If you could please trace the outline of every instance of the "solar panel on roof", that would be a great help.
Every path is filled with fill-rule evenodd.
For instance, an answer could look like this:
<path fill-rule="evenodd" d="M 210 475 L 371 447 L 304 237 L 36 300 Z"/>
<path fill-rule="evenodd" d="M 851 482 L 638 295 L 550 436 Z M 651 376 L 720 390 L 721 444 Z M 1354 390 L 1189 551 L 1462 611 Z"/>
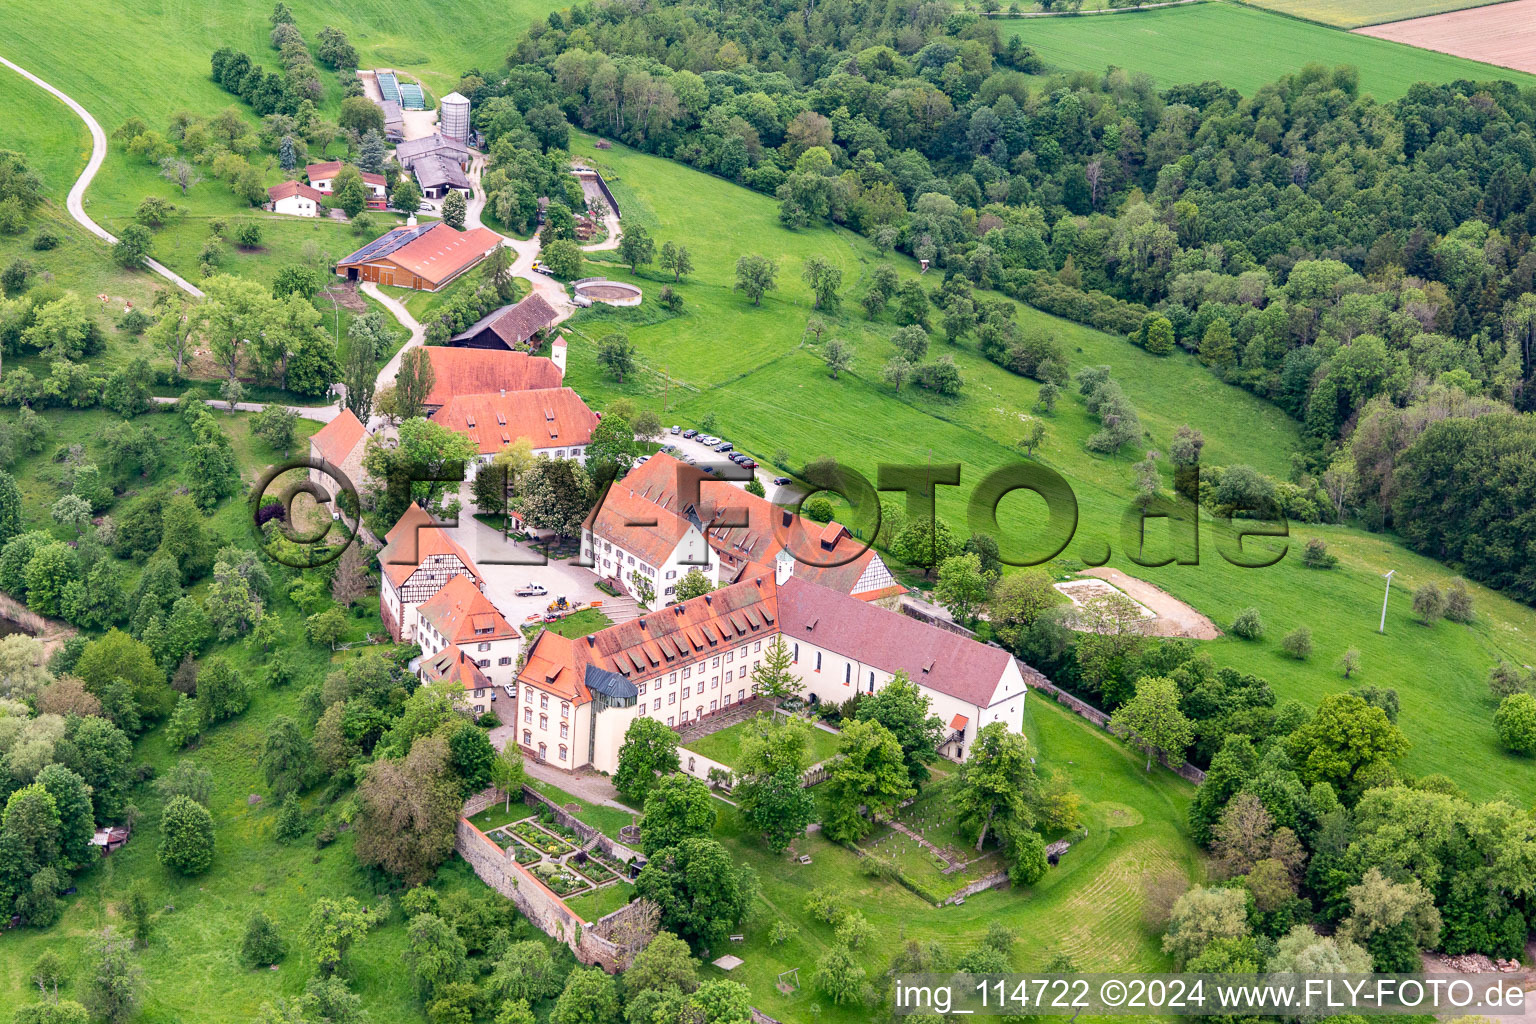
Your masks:
<path fill-rule="evenodd" d="M 395 229 L 381 236 L 340 261 L 343 264 L 362 262 L 387 255 L 397 250 L 433 228 L 438 221 L 410 228 Z"/>

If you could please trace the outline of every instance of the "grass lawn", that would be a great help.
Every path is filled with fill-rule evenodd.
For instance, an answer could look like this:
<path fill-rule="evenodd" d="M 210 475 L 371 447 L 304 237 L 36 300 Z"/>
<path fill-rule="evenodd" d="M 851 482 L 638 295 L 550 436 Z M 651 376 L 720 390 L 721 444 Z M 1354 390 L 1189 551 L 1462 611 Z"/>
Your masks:
<path fill-rule="evenodd" d="M 615 884 L 606 886 L 589 893 L 566 900 L 566 904 L 586 921 L 593 922 L 627 904 L 635 891 L 634 885 L 628 882 L 620 882 Z"/>
<path fill-rule="evenodd" d="M 493 804 L 469 819 L 481 832 L 487 833 L 496 828 L 528 817 L 533 811 L 519 798 L 511 802 L 509 808 L 504 800 Z"/>
<path fill-rule="evenodd" d="M 975 947 L 994 920 L 1012 928 L 1019 937 L 1014 967 L 1037 970 L 1058 951 L 1070 955 L 1082 970 L 1167 970 L 1158 938 L 1142 921 L 1146 881 L 1168 875 L 1182 879 L 1202 877 L 1198 856 L 1188 839 L 1183 819 L 1192 788 L 1162 768 L 1148 775 L 1132 751 L 1049 702 L 1030 698 L 1026 726 L 1043 764 L 1065 771 L 1082 797 L 1091 833 L 1033 888 L 993 890 L 968 899 L 963 905 L 936 908 L 897 883 L 868 875 L 854 853 L 811 834 L 782 855 L 769 854 L 745 827 L 737 811 L 722 803 L 718 833 L 725 846 L 757 872 L 763 892 L 743 929 L 746 941 L 727 950 L 747 961 L 728 976 L 749 985 L 755 1006 L 780 1020 L 854 1024 L 872 1019 L 863 1007 L 836 1006 L 815 991 L 810 981 L 817 961 L 835 943 L 831 927 L 814 920 L 803 910 L 806 896 L 819 885 L 833 885 L 870 920 L 884 939 L 861 963 L 875 984 L 899 945 L 909 939 L 937 943 L 955 956 Z M 788 997 L 775 990 L 778 973 L 799 966 L 802 989 Z M 767 942 L 774 921 L 782 919 L 794 929 L 791 939 L 778 947 Z M 812 856 L 810 866 L 792 859 L 801 852 Z M 706 977 L 720 977 L 713 968 L 705 967 Z"/>
<path fill-rule="evenodd" d="M 976 481 L 996 468 L 1017 463 L 1018 416 L 1033 407 L 1039 386 L 980 359 L 970 338 L 952 346 L 935 336 L 932 349 L 953 355 L 967 384 L 959 399 L 942 399 L 908 387 L 895 394 L 879 379 L 894 322 L 866 320 L 851 301 L 863 291 L 858 279 L 879 257 L 860 237 L 828 228 L 791 232 L 778 225 L 774 200 L 686 168 L 622 148 L 595 152 L 587 137 L 576 137 L 574 152 L 602 167 L 626 214 L 657 236 L 690 246 L 699 269 L 679 287 L 687 305 L 681 317 L 668 318 L 649 303 L 633 310 L 585 311 L 572 321 L 568 381 L 596 408 L 621 395 L 658 412 L 664 422 L 696 426 L 713 415 L 716 432 L 766 460 L 782 449 L 792 467 L 829 455 L 874 481 L 881 463 L 961 463 L 961 486 L 938 489 L 937 510 L 961 538 L 972 531 L 965 507 Z M 1485 678 L 1495 659 L 1536 665 L 1536 612 L 1473 584 L 1478 622 L 1420 627 L 1408 618 L 1412 588 L 1429 579 L 1449 583 L 1451 570 L 1403 550 L 1391 537 L 1347 528 L 1291 524 L 1291 556 L 1264 570 L 1238 569 L 1219 555 L 1216 524 L 1205 523 L 1200 564 L 1147 569 L 1127 559 L 1121 524 L 1134 490 L 1132 466 L 1140 450 L 1104 457 L 1087 452 L 1083 443 L 1096 426 L 1071 388 L 1052 414 L 1038 459 L 1067 478 L 1078 501 L 1077 533 L 1052 570 L 1073 571 L 1110 549 L 1110 564 L 1159 584 L 1225 626 L 1243 607 L 1258 606 L 1270 636 L 1259 644 L 1224 638 L 1204 645 L 1216 660 L 1268 678 L 1279 696 L 1314 704 L 1327 693 L 1369 683 L 1398 689 L 1403 707 L 1400 723 L 1414 745 L 1402 764 L 1411 773 L 1444 772 L 1476 798 L 1507 791 L 1536 800 L 1536 777 L 1526 761 L 1498 748 Z M 1141 446 L 1165 452 L 1174 430 L 1186 421 L 1205 433 L 1207 465 L 1246 463 L 1284 480 L 1298 440 L 1296 424 L 1274 407 L 1215 379 L 1184 353 L 1160 359 L 1120 339 L 1019 306 L 1020 326 L 1051 331 L 1061 341 L 1074 372 L 1085 365 L 1108 364 L 1136 407 L 1147 431 Z M 833 381 L 803 328 L 813 314 L 798 263 L 816 248 L 845 266 L 843 311 L 823 317 L 855 350 L 853 367 Z M 1045 518 L 1038 498 L 1012 495 L 998 507 L 999 539 L 1005 553 L 1037 550 Z M 756 309 L 732 288 L 735 257 L 748 250 L 778 257 L 779 287 Z M 637 348 L 638 370 L 618 386 L 595 362 L 595 341 L 618 326 Z M 1286 659 L 1278 652 L 1278 637 L 1301 624 L 1313 629 L 1317 653 L 1306 663 Z M 1342 562 L 1332 573 L 1305 569 L 1297 556 L 1307 537 L 1325 538 Z M 1314 32 L 1329 31 L 1257 12 L 1204 4 L 1168 13 L 1253 16 Z M 1398 570 L 1386 637 L 1377 634 L 1383 572 Z M 1362 673 L 1346 682 L 1335 664 L 1349 646 L 1362 652 Z M 631 279 L 626 269 L 610 264 L 609 274 L 654 288 L 661 274 Z M 910 260 L 891 258 L 903 277 L 916 276 Z"/>
<path fill-rule="evenodd" d="M 1349 29 L 1392 22 L 1494 4 L 1502 0 L 1354 0 L 1346 5 L 1328 0 L 1246 0 L 1256 6 L 1331 26 Z"/>
<path fill-rule="evenodd" d="M 1399 44 L 1351 34 L 1251 7 L 1216 2 L 1101 17 L 1022 19 L 1001 21 L 1001 31 L 1019 36 L 1055 68 L 1101 72 L 1111 65 L 1152 75 L 1161 86 L 1217 80 L 1246 94 L 1309 63 L 1354 65 L 1359 70 L 1360 90 L 1384 101 L 1400 98 L 1418 81 L 1505 80 L 1528 86 L 1536 83 L 1536 76 Z M 1283 0 L 1278 6 L 1342 7 L 1317 0 Z M 1363 6 L 1387 6 L 1396 0 L 1376 0 Z M 1363 5 L 1349 4 L 1351 15 Z"/>
<path fill-rule="evenodd" d="M 25 154 L 29 167 L 41 178 L 45 194 L 63 204 L 64 196 L 85 166 L 91 149 L 91 141 L 84 123 L 63 103 L 8 68 L 0 65 L 0 105 L 7 113 L 4 137 L 0 142 L 0 147 Z"/>
<path fill-rule="evenodd" d="M 574 804 L 580 809 L 574 812 L 577 818 L 613 839 L 618 840 L 618 832 L 621 827 L 631 824 L 638 815 L 626 810 L 601 804 L 594 804 L 549 783 L 530 778 L 525 781 L 531 787 L 563 807 Z M 536 814 L 540 808 L 534 808 L 531 812 Z"/>
<path fill-rule="evenodd" d="M 736 768 L 740 762 L 743 746 L 747 738 L 761 732 L 766 718 L 761 716 L 741 722 L 687 743 L 686 748 L 695 753 Z M 815 765 L 836 755 L 840 737 L 813 726 L 808 732 L 807 765 Z"/>
<path fill-rule="evenodd" d="M 597 609 L 587 608 L 550 623 L 535 623 L 524 628 L 525 634 L 530 633 L 541 626 L 562 636 L 568 637 L 582 637 L 611 625 L 612 621 L 607 615 Z"/>

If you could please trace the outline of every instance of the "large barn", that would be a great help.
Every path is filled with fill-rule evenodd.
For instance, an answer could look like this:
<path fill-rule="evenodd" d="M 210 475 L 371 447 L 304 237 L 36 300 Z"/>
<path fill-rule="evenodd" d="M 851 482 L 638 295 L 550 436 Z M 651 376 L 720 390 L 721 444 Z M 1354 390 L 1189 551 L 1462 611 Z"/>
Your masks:
<path fill-rule="evenodd" d="M 502 243 L 500 236 L 482 227 L 460 232 L 440 221 L 425 225 L 411 225 L 394 229 L 339 261 L 335 272 L 350 281 L 363 281 L 436 292 L 482 260 Z"/>
<path fill-rule="evenodd" d="M 514 349 L 529 342 L 535 334 L 553 325 L 558 318 L 558 312 L 537 292 L 533 292 L 518 303 L 500 307 L 448 340 L 448 345 L 458 347 L 499 350 Z"/>

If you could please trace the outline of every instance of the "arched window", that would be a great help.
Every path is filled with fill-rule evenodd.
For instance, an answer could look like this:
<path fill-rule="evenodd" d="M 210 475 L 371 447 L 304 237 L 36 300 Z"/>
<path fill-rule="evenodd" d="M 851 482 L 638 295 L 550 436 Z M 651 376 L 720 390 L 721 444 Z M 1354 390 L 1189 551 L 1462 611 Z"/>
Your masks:
<path fill-rule="evenodd" d="M 531 731 L 525 729 L 523 732 L 523 744 L 526 746 L 531 744 Z"/>
<path fill-rule="evenodd" d="M 539 715 L 539 725 L 541 730 L 547 730 L 548 726 L 548 719 L 547 715 Z"/>
<path fill-rule="evenodd" d="M 545 760 L 547 757 L 547 745 L 541 741 L 538 746 L 538 756 L 540 760 Z"/>
<path fill-rule="evenodd" d="M 816 657 L 815 671 L 820 671 L 822 666 L 822 652 L 818 651 Z"/>
<path fill-rule="evenodd" d="M 567 760 L 568 754 L 568 750 L 567 745 L 561 744 L 559 747 L 559 759 L 563 761 Z"/>

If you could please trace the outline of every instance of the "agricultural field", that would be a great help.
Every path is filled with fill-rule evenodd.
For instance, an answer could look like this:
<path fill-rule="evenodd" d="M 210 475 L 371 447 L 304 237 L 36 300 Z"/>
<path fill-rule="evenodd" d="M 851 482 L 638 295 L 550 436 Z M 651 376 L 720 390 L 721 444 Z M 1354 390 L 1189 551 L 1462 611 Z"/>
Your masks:
<path fill-rule="evenodd" d="M 1110 65 L 1152 76 L 1160 86 L 1216 80 L 1245 94 L 1309 64 L 1355 66 L 1359 71 L 1360 91 L 1383 101 L 1397 99 L 1418 81 L 1506 80 L 1525 85 L 1536 85 L 1536 77 L 1517 71 L 1344 32 L 1251 7 L 1215 2 L 1100 17 L 1008 20 L 1001 23 L 1002 31 L 1019 37 L 1053 67 L 1065 70 L 1101 72 Z M 1234 45 L 1234 40 L 1262 40 L 1262 45 Z"/>
<path fill-rule="evenodd" d="M 1407 19 L 1416 19 L 1448 12 L 1509 3 L 1511 0 L 1354 0 L 1346 4 L 1322 0 L 1243 0 L 1255 6 L 1333 27 L 1348 29 L 1382 25 Z"/>
<path fill-rule="evenodd" d="M 692 248 L 698 269 L 680 288 L 686 304 L 679 318 L 641 309 L 583 313 L 566 332 L 573 338 L 567 381 L 595 405 L 624 395 L 656 409 L 664 422 L 696 426 L 713 415 L 718 433 L 769 466 L 784 452 L 783 470 L 830 455 L 874 480 L 880 462 L 961 463 L 961 487 L 940 489 L 937 510 L 961 537 L 972 532 L 965 507 L 972 483 L 992 470 L 1019 460 L 1017 416 L 1034 405 L 1039 386 L 980 358 L 970 340 L 951 346 L 936 336 L 932 346 L 953 356 L 967 384 L 959 399 L 944 399 L 910 387 L 895 394 L 879 377 L 894 322 L 869 320 L 848 301 L 829 321 L 828 336 L 844 337 L 856 348 L 852 369 L 832 380 L 804 324 L 814 313 L 796 269 L 817 243 L 829 259 L 845 260 L 844 294 L 859 295 L 858 277 L 880 257 L 858 236 L 826 229 L 792 232 L 776 223 L 774 202 L 717 179 L 620 148 L 597 152 L 584 140 L 572 148 L 603 168 L 629 222 Z M 1075 538 L 1050 569 L 1063 575 L 1112 553 L 1110 564 L 1160 585 L 1225 627 L 1240 610 L 1255 605 L 1264 613 L 1270 639 L 1251 643 L 1228 637 L 1204 645 L 1217 661 L 1269 678 L 1279 695 L 1314 704 L 1325 694 L 1365 683 L 1395 687 L 1403 698 L 1402 727 L 1414 744 L 1403 763 L 1410 773 L 1445 773 L 1479 799 L 1507 790 L 1536 797 L 1536 781 L 1520 758 L 1498 748 L 1485 674 L 1497 659 L 1536 664 L 1536 612 L 1473 583 L 1478 621 L 1422 627 L 1409 619 L 1412 588 L 1427 580 L 1448 584 L 1454 573 L 1378 535 L 1343 527 L 1291 526 L 1291 555 L 1268 569 L 1239 569 L 1217 551 L 1227 540 L 1209 519 L 1202 528 L 1200 565 L 1145 568 L 1126 560 L 1121 524 L 1132 494 L 1132 456 L 1094 456 L 1082 444 L 1095 425 L 1074 393 L 1048 419 L 1040 460 L 1063 475 L 1074 489 L 1080 515 Z M 1117 338 L 1020 306 L 1020 325 L 1053 331 L 1065 344 L 1072 367 L 1109 364 L 1147 427 L 1146 447 L 1164 450 L 1176 427 L 1186 421 L 1205 432 L 1207 465 L 1247 464 L 1283 479 L 1297 438 L 1295 424 L 1277 408 L 1220 382 L 1183 353 L 1160 359 Z M 1003 551 L 1034 551 L 1044 519 L 1038 499 L 1011 496 L 997 510 Z M 732 288 L 734 258 L 749 247 L 780 260 L 779 287 L 756 308 Z M 617 386 L 594 362 L 595 341 L 615 329 L 625 331 L 637 348 L 641 371 Z M 1323 536 L 1342 559 L 1339 569 L 1322 571 L 1303 568 L 1298 555 L 1306 537 Z M 1317 652 L 1305 663 L 1282 655 L 1277 638 L 1299 625 L 1313 630 Z M 717 221 L 696 211 L 734 208 L 738 242 L 697 226 Z M 1397 569 L 1386 637 L 1377 633 L 1384 571 Z M 651 269 L 632 279 L 625 269 L 605 262 L 603 271 L 654 290 L 667 277 Z M 1346 682 L 1336 664 L 1348 647 L 1362 652 L 1362 671 Z M 681 360 L 679 338 L 695 342 L 694 359 Z M 904 276 L 916 273 L 909 261 L 892 257 Z M 785 395 L 791 407 L 812 412 L 784 414 Z M 728 346 L 708 341 L 722 337 L 741 340 Z"/>
<path fill-rule="evenodd" d="M 1510 0 L 1504 3 L 1468 10 L 1460 10 L 1360 29 L 1358 34 L 1467 58 L 1522 71 L 1536 73 L 1536 0 Z"/>

